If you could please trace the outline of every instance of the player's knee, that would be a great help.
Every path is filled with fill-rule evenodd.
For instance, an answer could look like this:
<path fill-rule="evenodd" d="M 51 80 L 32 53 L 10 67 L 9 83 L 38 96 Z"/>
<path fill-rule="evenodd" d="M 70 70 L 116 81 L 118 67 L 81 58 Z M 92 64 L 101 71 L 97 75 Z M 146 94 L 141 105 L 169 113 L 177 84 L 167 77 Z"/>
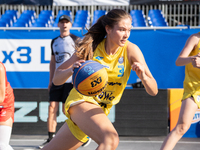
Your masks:
<path fill-rule="evenodd" d="M 186 133 L 190 126 L 191 125 L 187 124 L 184 123 L 182 124 L 177 125 L 175 131 L 176 129 L 176 133 L 182 136 Z"/>
<path fill-rule="evenodd" d="M 109 146 L 111 150 L 115 150 L 118 146 L 119 142 L 119 137 L 117 133 L 110 133 L 106 135 L 104 142 L 105 142 L 108 148 Z"/>
<path fill-rule="evenodd" d="M 118 146 L 119 142 L 119 138 L 118 134 L 114 134 L 113 139 L 114 137 L 113 142 L 113 149 L 116 149 Z"/>

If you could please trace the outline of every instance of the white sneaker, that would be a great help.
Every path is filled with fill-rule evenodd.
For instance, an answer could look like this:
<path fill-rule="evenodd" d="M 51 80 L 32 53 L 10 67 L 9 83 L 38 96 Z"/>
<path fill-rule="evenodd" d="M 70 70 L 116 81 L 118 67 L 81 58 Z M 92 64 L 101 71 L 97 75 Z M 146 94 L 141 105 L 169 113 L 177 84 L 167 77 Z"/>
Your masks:
<path fill-rule="evenodd" d="M 88 138 L 88 141 L 82 144 L 82 147 L 87 147 L 91 142 L 91 138 L 90 137 L 86 137 Z"/>
<path fill-rule="evenodd" d="M 47 144 L 51 141 L 50 140 L 49 137 L 45 142 L 38 146 L 39 149 L 41 149 Z"/>

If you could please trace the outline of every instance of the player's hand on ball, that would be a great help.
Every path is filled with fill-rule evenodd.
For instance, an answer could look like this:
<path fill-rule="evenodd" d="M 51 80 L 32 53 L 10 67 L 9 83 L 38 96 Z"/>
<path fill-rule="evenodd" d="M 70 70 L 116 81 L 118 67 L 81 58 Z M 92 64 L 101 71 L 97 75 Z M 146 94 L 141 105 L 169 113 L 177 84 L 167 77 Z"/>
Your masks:
<path fill-rule="evenodd" d="M 79 60 L 75 62 L 72 66 L 72 73 L 73 73 L 75 68 L 79 68 L 82 64 L 83 62 L 84 64 L 85 60 Z"/>

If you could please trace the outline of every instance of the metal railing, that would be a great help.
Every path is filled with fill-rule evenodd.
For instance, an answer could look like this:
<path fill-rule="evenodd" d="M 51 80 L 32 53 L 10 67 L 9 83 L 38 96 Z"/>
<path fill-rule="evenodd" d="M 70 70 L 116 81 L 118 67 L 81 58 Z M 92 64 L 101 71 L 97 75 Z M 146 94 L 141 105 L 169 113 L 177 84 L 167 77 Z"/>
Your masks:
<path fill-rule="evenodd" d="M 92 5 L 72 6 L 48 6 L 20 5 L 0 5 L 0 14 L 5 14 L 3 13 L 7 10 L 18 10 L 19 14 L 19 15 L 25 10 L 33 10 L 36 12 L 36 16 L 39 15 L 40 11 L 43 10 L 53 10 L 55 18 L 59 11 L 60 10 L 70 10 L 72 13 L 72 20 L 73 20 L 77 10 L 88 10 L 90 13 L 91 23 L 93 20 L 93 14 L 94 10 L 103 10 L 110 11 L 111 9 L 118 8 L 123 9 L 129 12 L 134 9 L 141 10 L 143 10 L 147 20 L 148 15 L 148 11 L 151 9 L 157 9 L 162 10 L 163 14 L 167 21 L 169 26 L 176 26 L 181 24 L 184 25 L 195 26 L 199 26 L 200 24 L 200 5 L 199 3 L 195 4 L 183 4 L 179 3 L 181 4 L 168 4 L 148 5 L 135 5 L 119 6 L 109 5 L 111 6 L 96 5 Z"/>

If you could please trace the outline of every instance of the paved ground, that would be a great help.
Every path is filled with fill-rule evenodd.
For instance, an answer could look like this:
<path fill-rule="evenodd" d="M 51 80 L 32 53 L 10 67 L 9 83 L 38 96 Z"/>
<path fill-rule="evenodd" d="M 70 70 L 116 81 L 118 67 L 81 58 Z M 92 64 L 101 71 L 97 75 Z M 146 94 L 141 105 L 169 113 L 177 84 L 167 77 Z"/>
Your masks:
<path fill-rule="evenodd" d="M 160 147 L 165 137 L 120 137 L 120 143 L 117 149 L 118 150 L 159 150 Z M 10 144 L 14 149 L 15 150 L 35 150 L 39 149 L 36 147 L 45 141 L 43 140 L 47 138 L 47 136 L 35 135 L 29 135 L 31 136 L 23 135 L 12 135 L 11 138 Z M 178 143 L 174 149 L 175 150 L 199 150 L 200 148 L 200 138 L 182 138 Z M 93 140 L 88 147 L 82 148 L 77 149 L 80 150 L 96 150 L 94 149 L 98 146 L 97 145 Z"/>

